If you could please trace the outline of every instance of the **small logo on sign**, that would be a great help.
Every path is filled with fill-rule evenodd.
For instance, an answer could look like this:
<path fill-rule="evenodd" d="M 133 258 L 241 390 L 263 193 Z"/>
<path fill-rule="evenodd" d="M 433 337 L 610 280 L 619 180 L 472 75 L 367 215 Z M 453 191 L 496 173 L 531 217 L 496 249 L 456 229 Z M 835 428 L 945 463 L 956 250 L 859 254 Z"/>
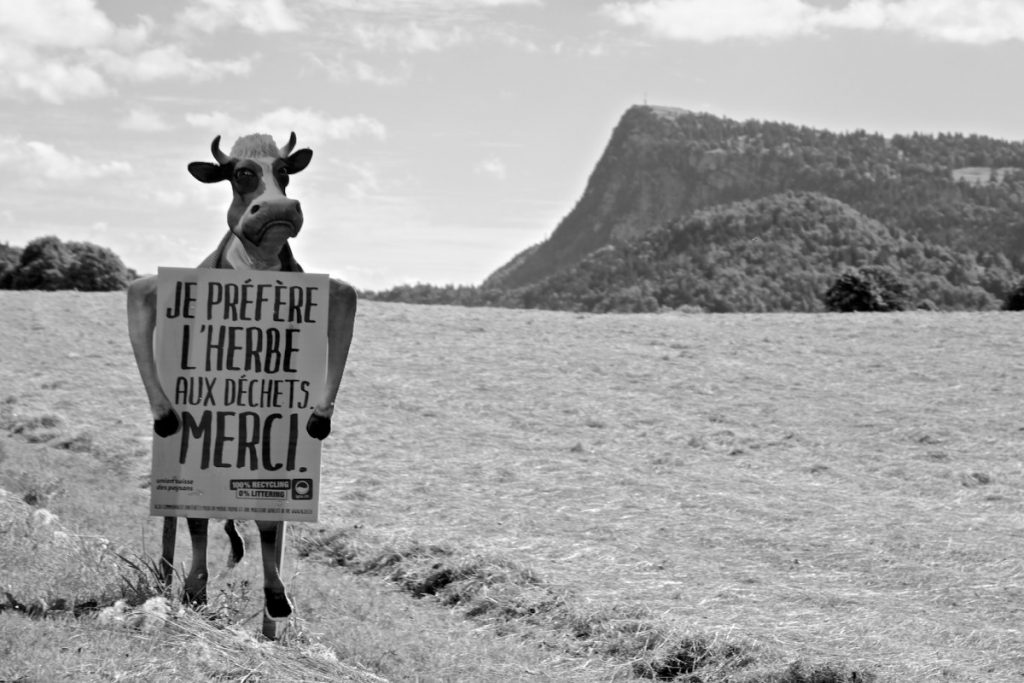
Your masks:
<path fill-rule="evenodd" d="M 292 488 L 292 498 L 295 500 L 311 500 L 313 495 L 313 486 L 312 479 L 297 479 L 293 481 Z"/>

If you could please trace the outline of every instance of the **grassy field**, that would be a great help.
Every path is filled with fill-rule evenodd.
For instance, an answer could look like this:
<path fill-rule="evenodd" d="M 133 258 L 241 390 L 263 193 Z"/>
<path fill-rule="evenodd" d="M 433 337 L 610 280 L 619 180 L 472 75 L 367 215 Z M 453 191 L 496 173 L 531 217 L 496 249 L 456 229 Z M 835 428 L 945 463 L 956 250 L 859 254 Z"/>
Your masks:
<path fill-rule="evenodd" d="M 395 680 L 622 680 L 639 677 L 709 681 L 998 681 L 1024 678 L 1022 472 L 1020 315 L 1005 313 L 845 315 L 582 315 L 537 311 L 424 307 L 362 303 L 351 358 L 324 458 L 320 525 L 295 531 L 287 568 L 300 616 L 274 656 L 339 667 L 330 676 L 381 676 Z M 159 523 L 146 517 L 150 417 L 127 342 L 122 295 L 0 293 L 0 425 L 0 487 L 56 512 L 77 539 L 101 536 L 124 554 L 154 555 Z M 174 658 L 206 627 L 208 647 L 225 647 L 205 621 L 184 616 L 185 634 L 111 630 L 91 617 L 36 619 L 8 610 L 0 614 L 0 679 L 88 670 L 43 650 L 3 663 L 22 643 L 69 638 L 113 660 L 135 646 L 154 662 Z M 98 590 L 68 577 L 67 552 L 34 571 L 2 547 L 25 548 L 46 530 L 23 522 L 0 525 L 0 585 L 20 599 Z M 259 628 L 245 580 L 258 581 L 257 563 L 248 560 L 234 573 L 215 579 L 228 588 L 216 606 L 241 633 Z M 76 551 L 100 566 L 104 551 L 82 541 Z M 259 672 L 262 660 L 248 659 L 231 671 Z M 226 555 L 226 544 L 215 534 L 213 555 Z"/>

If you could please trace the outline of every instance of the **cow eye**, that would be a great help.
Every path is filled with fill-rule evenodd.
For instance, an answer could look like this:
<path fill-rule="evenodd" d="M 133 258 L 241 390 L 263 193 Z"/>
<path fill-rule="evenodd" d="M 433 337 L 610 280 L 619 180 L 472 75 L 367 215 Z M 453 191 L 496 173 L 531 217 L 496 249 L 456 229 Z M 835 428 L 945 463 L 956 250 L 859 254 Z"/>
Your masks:
<path fill-rule="evenodd" d="M 248 193 L 253 191 L 257 188 L 258 182 L 258 177 L 256 173 L 250 169 L 246 168 L 240 168 L 235 171 L 234 178 L 235 185 L 238 190 L 243 193 Z"/>
<path fill-rule="evenodd" d="M 288 175 L 288 171 L 286 167 L 281 167 L 277 169 L 277 174 L 280 175 L 284 176 Z"/>

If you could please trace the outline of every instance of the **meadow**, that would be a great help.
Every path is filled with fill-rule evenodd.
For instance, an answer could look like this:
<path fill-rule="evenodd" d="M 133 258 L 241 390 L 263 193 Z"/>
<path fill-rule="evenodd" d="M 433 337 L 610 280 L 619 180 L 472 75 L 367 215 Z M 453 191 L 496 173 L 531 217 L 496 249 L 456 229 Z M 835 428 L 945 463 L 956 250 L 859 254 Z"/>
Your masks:
<path fill-rule="evenodd" d="M 280 644 L 226 645 L 224 633 L 256 633 L 257 562 L 252 557 L 231 573 L 213 572 L 224 594 L 210 606 L 222 621 L 181 616 L 176 630 L 148 634 L 102 624 L 94 617 L 0 611 L 0 678 L 106 680 L 105 667 L 121 667 L 123 681 L 145 670 L 183 679 L 275 680 L 273 667 L 292 657 L 295 680 L 524 680 L 591 681 L 645 679 L 704 681 L 1001 681 L 1024 676 L 1022 517 L 1024 499 L 1021 318 L 1013 313 L 602 315 L 364 303 L 324 458 L 320 524 L 294 526 L 285 570 L 299 615 Z M 138 563 L 157 552 L 160 521 L 147 518 L 150 416 L 128 343 L 122 294 L 0 292 L 0 488 L 8 490 L 0 515 L 0 587 L 22 603 L 103 592 L 96 587 L 125 567 L 107 548 Z M 73 553 L 52 542 L 32 511 L 51 509 L 77 544 Z M 246 659 L 218 670 L 217 657 L 173 671 L 196 643 Z M 210 553 L 221 562 L 227 543 L 216 532 Z M 188 557 L 187 534 L 181 531 L 178 561 Z"/>

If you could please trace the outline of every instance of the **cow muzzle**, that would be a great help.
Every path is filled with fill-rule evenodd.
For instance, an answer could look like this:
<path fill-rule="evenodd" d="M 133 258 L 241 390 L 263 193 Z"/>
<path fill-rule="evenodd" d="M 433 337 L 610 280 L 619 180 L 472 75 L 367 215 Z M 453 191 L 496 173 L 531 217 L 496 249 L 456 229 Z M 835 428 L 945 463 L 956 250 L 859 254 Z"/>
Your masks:
<path fill-rule="evenodd" d="M 264 200 L 256 200 L 248 207 L 239 221 L 236 232 L 241 237 L 256 245 L 260 245 L 271 233 L 281 233 L 281 237 L 286 239 L 297 236 L 303 224 L 303 216 L 300 203 L 296 200 L 285 198 Z"/>

